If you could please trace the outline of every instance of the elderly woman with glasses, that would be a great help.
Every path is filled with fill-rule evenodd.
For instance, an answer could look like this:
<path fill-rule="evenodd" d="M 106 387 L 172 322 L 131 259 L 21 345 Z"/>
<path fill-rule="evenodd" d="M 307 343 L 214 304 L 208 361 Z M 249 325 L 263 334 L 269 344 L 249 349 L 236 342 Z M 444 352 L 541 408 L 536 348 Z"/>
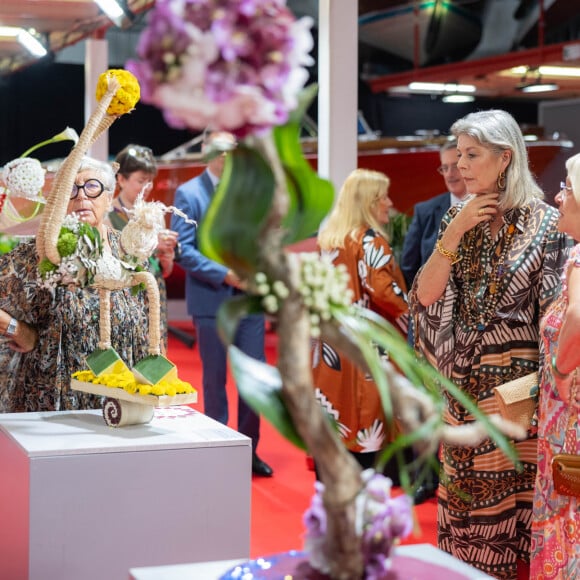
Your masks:
<path fill-rule="evenodd" d="M 20 243 L 11 253 L 0 256 L 0 335 L 4 335 L 0 347 L 0 412 L 51 411 L 100 407 L 100 398 L 69 389 L 72 373 L 86 368 L 85 357 L 96 349 L 99 341 L 99 293 L 95 288 L 59 285 L 51 287 L 40 278 L 38 270 L 39 262 L 35 240 Z M 115 176 L 111 165 L 85 156 L 78 170 L 67 210 L 67 214 L 76 214 L 79 220 L 97 228 L 101 235 L 104 251 L 122 258 L 119 240 L 120 234 L 105 224 L 105 219 L 110 208 L 115 188 Z M 142 291 L 134 295 L 130 289 L 111 291 L 111 344 L 126 364 L 131 365 L 148 354 L 148 323 L 146 297 Z"/>

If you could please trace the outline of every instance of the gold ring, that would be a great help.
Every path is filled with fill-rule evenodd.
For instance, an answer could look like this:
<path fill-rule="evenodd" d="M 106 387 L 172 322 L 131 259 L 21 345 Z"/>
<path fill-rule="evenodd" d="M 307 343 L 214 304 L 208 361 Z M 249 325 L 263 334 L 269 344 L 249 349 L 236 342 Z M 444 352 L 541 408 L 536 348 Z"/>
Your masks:
<path fill-rule="evenodd" d="M 478 216 L 480 216 L 480 217 L 484 215 L 483 209 L 479 209 L 478 212 Z"/>

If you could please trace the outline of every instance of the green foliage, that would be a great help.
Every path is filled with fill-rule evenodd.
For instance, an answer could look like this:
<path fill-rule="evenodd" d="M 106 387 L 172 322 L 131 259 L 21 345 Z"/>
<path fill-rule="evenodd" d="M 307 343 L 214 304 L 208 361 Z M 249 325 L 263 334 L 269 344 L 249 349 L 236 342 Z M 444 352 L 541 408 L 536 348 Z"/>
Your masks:
<path fill-rule="evenodd" d="M 287 231 L 284 242 L 290 244 L 306 239 L 316 233 L 322 220 L 331 209 L 334 197 L 334 188 L 330 181 L 320 178 L 304 157 L 299 139 L 300 135 L 301 121 L 309 105 L 317 92 L 317 85 L 311 85 L 301 94 L 299 107 L 294 111 L 288 123 L 274 129 L 274 137 L 278 154 L 285 172 L 290 206 L 283 224 Z"/>
<path fill-rule="evenodd" d="M 205 217 L 199 228 L 198 239 L 200 251 L 213 260 L 225 264 L 240 273 L 250 274 L 254 272 L 259 251 L 258 233 L 262 228 L 270 210 L 274 192 L 274 177 L 268 164 L 258 152 L 240 144 L 226 159 L 223 176 Z"/>
<path fill-rule="evenodd" d="M 0 255 L 4 254 L 9 252 L 15 248 L 19 241 L 18 239 L 4 234 L 0 234 Z"/>
<path fill-rule="evenodd" d="M 57 249 L 60 256 L 65 257 L 72 255 L 76 249 L 78 240 L 77 236 L 71 231 L 66 228 L 62 228 L 57 242 Z"/>
<path fill-rule="evenodd" d="M 396 260 L 399 264 L 403 245 L 412 217 L 404 213 L 396 211 L 391 211 L 389 218 L 389 222 L 385 225 L 385 230 Z"/>
<path fill-rule="evenodd" d="M 57 270 L 57 266 L 51 262 L 46 256 L 39 264 L 38 268 L 40 273 L 43 278 L 47 275 Z"/>

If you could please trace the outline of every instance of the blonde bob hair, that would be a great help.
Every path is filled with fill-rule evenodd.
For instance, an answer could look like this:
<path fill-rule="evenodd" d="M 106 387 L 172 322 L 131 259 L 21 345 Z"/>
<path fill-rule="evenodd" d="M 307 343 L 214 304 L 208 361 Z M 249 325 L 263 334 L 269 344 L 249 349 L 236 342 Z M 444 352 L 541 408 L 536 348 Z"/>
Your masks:
<path fill-rule="evenodd" d="M 356 169 L 346 179 L 339 193 L 337 201 L 328 218 L 318 235 L 318 244 L 321 250 L 327 251 L 338 248 L 343 248 L 345 240 L 348 235 L 354 238 L 356 232 L 362 227 L 370 227 L 383 236 L 382 226 L 376 218 L 376 209 L 378 201 L 388 192 L 390 181 L 386 175 L 380 172 L 364 169 Z"/>
<path fill-rule="evenodd" d="M 580 203 L 580 153 L 579 153 L 567 159 L 566 164 L 565 164 L 569 180 L 570 180 L 573 194 L 578 203 Z"/>
<path fill-rule="evenodd" d="M 451 133 L 457 138 L 464 133 L 476 140 L 484 147 L 492 151 L 499 156 L 505 151 L 511 151 L 511 159 L 505 171 L 506 190 L 500 195 L 499 203 L 502 208 L 506 209 L 525 206 L 534 199 L 543 199 L 544 195 L 529 169 L 527 151 L 523 135 L 515 119 L 505 111 L 497 109 L 493 109 L 469 114 L 455 122 L 451 128 Z"/>

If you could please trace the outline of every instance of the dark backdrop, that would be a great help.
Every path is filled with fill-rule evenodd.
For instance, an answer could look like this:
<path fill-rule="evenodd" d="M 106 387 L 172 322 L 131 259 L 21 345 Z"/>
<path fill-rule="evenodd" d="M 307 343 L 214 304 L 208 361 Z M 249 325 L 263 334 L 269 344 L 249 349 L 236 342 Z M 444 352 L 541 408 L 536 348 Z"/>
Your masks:
<path fill-rule="evenodd" d="M 50 137 L 69 125 L 80 133 L 84 125 L 84 69 L 83 65 L 61 64 L 44 59 L 31 66 L 0 79 L 0 166 L 21 154 L 32 145 Z M 410 135 L 419 130 L 437 130 L 445 134 L 456 119 L 474 110 L 494 107 L 503 108 L 513 114 L 519 123 L 535 125 L 537 121 L 537 104 L 528 102 L 483 100 L 468 104 L 445 104 L 428 96 L 402 97 L 390 97 L 385 94 L 373 95 L 364 83 L 359 84 L 359 105 L 372 129 L 386 136 Z M 139 102 L 134 112 L 119 119 L 109 131 L 109 151 L 114 156 L 126 143 L 134 142 L 152 147 L 156 155 L 160 155 L 185 142 L 198 134 L 185 130 L 175 130 L 168 126 L 157 109 Z M 70 150 L 70 142 L 39 149 L 37 156 L 41 161 L 66 156 Z M 309 112 L 316 121 L 316 106 Z"/>

